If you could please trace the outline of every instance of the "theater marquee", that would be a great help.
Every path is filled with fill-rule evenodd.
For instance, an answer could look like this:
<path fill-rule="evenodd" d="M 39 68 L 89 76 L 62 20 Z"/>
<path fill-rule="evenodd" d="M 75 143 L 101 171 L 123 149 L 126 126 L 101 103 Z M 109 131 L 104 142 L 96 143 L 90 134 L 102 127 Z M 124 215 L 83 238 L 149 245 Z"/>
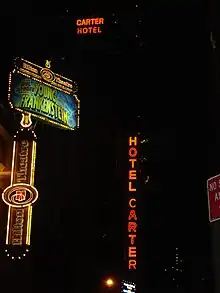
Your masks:
<path fill-rule="evenodd" d="M 71 80 L 66 78 L 51 71 L 50 66 L 47 61 L 45 68 L 32 63 L 24 59 L 16 58 L 14 68 L 9 77 L 9 90 L 8 97 L 10 106 L 19 111 L 29 113 L 34 117 L 40 120 L 65 129 L 73 130 L 79 126 L 79 100 L 76 93 L 78 89 L 76 83 Z"/>

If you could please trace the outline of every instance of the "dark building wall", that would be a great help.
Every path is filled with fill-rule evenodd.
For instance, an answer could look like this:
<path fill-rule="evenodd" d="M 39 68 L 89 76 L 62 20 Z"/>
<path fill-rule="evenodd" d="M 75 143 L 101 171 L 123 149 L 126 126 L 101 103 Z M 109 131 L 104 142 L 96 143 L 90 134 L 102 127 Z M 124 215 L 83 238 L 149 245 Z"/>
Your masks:
<path fill-rule="evenodd" d="M 4 189 L 10 185 L 11 165 L 12 155 L 13 145 L 13 141 L 12 137 L 6 129 L 1 123 L 0 125 L 0 194 L 2 193 Z M 0 255 L 4 250 L 4 246 L 6 234 L 7 220 L 7 212 L 8 208 L 6 204 L 1 199 L 0 202 L 0 211 L 1 209 L 0 217 L 1 219 L 0 224 L 1 222 L 0 229 L 0 242 L 1 240 L 0 251 L 1 249 Z"/>
<path fill-rule="evenodd" d="M 210 140 L 208 152 L 209 153 L 208 160 L 209 158 L 208 165 L 209 167 L 208 178 L 219 174 L 219 166 L 220 158 L 218 154 L 220 134 L 219 131 L 220 123 L 217 112 L 219 107 L 220 87 L 220 77 L 219 73 L 220 63 L 219 59 L 220 33 L 219 27 L 220 19 L 220 9 L 218 1 L 214 0 L 210 2 L 210 12 L 209 25 L 211 36 L 210 44 L 209 49 L 209 93 L 209 110 L 211 114 L 211 118 L 209 123 L 210 127 Z M 214 289 L 216 293 L 220 291 L 220 256 L 219 252 L 220 238 L 219 233 L 220 229 L 220 225 L 219 220 L 210 224 L 212 231 L 212 264 L 214 279 Z"/>
<path fill-rule="evenodd" d="M 77 141 L 80 156 L 68 158 L 67 152 L 77 153 L 74 140 L 68 143 L 69 136 L 60 134 L 64 143 L 55 141 L 59 131 L 48 129 L 42 130 L 42 148 L 47 144 L 53 144 L 55 153 L 60 155 L 54 155 L 49 145 L 39 155 L 44 162 L 37 171 L 42 187 L 42 200 L 46 198 L 47 203 L 39 203 L 39 213 L 33 214 L 35 218 L 36 238 L 36 249 L 39 249 L 39 254 L 50 262 L 49 271 L 55 261 L 54 256 L 57 251 L 64 250 L 70 273 L 73 266 L 76 271 L 79 265 L 75 265 L 75 256 L 62 242 L 54 232 L 55 227 L 59 228 L 65 236 L 66 242 L 70 243 L 69 231 L 72 227 L 71 205 L 75 206 L 74 194 L 79 194 L 79 218 L 83 220 L 78 228 L 85 232 L 81 237 L 83 244 L 81 248 L 82 261 L 80 271 L 83 285 L 89 290 L 84 281 L 89 276 L 92 285 L 98 273 L 91 270 L 92 264 L 97 264 L 100 260 L 95 259 L 96 253 L 96 241 L 101 230 L 96 226 L 101 214 L 96 204 L 97 200 L 105 193 L 108 199 L 114 191 L 105 190 L 109 183 L 109 175 L 101 170 L 110 162 L 109 152 L 113 153 L 114 145 L 111 134 L 110 117 L 116 115 L 118 122 L 126 124 L 130 116 L 139 105 L 143 105 L 142 111 L 154 125 L 159 125 L 162 117 L 164 121 L 182 120 L 183 136 L 192 139 L 197 131 L 189 137 L 185 129 L 186 119 L 186 110 L 191 106 L 191 117 L 197 110 L 197 96 L 200 104 L 201 99 L 196 89 L 193 93 L 186 90 L 195 82 L 193 72 L 190 82 L 186 86 L 186 79 L 190 80 L 188 68 L 183 75 L 176 75 L 174 79 L 168 79 L 175 75 L 169 74 L 167 68 L 179 73 L 179 68 L 186 68 L 184 57 L 189 50 L 195 51 L 195 56 L 198 56 L 198 44 L 193 45 L 198 36 L 197 32 L 193 32 L 191 25 L 178 27 L 179 19 L 172 18 L 172 14 L 166 8 L 160 9 L 149 9 L 145 20 L 157 16 L 152 23 L 145 27 L 145 35 L 147 41 L 143 47 L 148 50 L 140 51 L 140 38 L 136 39 L 133 19 L 129 13 L 133 16 L 137 12 L 129 7 L 126 14 L 124 7 L 111 4 L 112 11 L 119 22 L 118 27 L 114 31 L 114 36 L 119 36 L 110 47 L 106 49 L 104 38 L 89 38 L 83 42 L 76 40 L 74 22 L 74 17 L 95 12 L 102 14 L 102 5 L 98 3 L 85 10 L 83 1 L 80 10 L 71 14 L 66 11 L 64 2 L 62 13 L 59 6 L 51 6 L 47 3 L 41 6 L 37 4 L 31 8 L 23 4 L 19 12 L 24 8 L 23 17 L 18 13 L 16 24 L 16 31 L 18 47 L 14 48 L 11 40 L 13 51 L 20 55 L 40 64 L 47 58 L 52 58 L 52 68 L 58 67 L 57 72 L 61 72 L 63 67 L 69 72 L 68 77 L 75 76 L 79 84 L 82 113 L 80 134 Z M 68 213 L 63 206 L 63 217 L 58 226 L 57 208 L 52 209 L 50 202 L 53 196 L 53 191 L 57 193 L 56 199 L 58 203 L 60 194 L 68 193 L 71 203 L 68 207 Z M 68 169 L 66 179 L 60 182 L 56 162 L 60 164 L 64 156 L 64 168 Z M 50 220 L 46 225 L 41 218 L 41 207 L 45 206 L 44 215 L 49 212 Z M 172 112 L 172 104 L 179 104 L 184 113 L 179 119 L 180 111 Z M 73 182 L 73 197 L 67 185 L 72 178 L 72 172 L 76 177 Z M 76 174 L 75 161 L 80 169 L 80 180 Z M 157 25 L 158 18 L 163 19 L 164 23 L 162 28 Z M 186 62 L 189 68 L 196 66 L 195 60 L 190 64 Z M 42 258 L 36 258 L 40 269 Z M 53 187 L 55 179 L 59 182 L 58 187 Z M 154 206 L 148 202 L 148 212 Z M 149 267 L 149 276 L 155 275 Z M 60 268 L 54 267 L 57 276 Z M 167 21 L 171 16 L 172 21 L 166 26 Z M 60 153 L 61 148 L 65 148 L 65 154 Z M 47 28 L 44 23 L 54 24 Z M 185 49 L 184 54 L 180 52 L 180 47 Z M 150 194 L 155 194 L 151 185 Z M 154 203 L 157 207 L 157 197 L 155 196 Z M 189 143 L 184 142 L 186 147 L 190 148 Z M 181 153 L 185 154 L 185 149 L 181 148 Z M 74 243 L 74 235 L 71 235 L 72 243 Z M 148 247 L 148 237 L 146 237 L 146 247 Z M 73 163 L 74 172 L 70 171 Z M 75 185 L 80 190 L 75 192 Z M 45 137 L 48 133 L 49 143 Z M 192 126 L 189 120 L 188 129 Z M 41 236 L 41 228 L 45 235 Z M 190 46 L 185 45 L 186 39 Z M 88 199 L 85 206 L 84 198 Z M 187 187 L 183 194 L 188 192 Z M 94 230 L 87 227 L 95 227 Z M 177 61 L 172 63 L 173 58 Z M 90 195 L 95 193 L 94 198 Z M 76 49 L 76 42 L 79 49 Z"/>

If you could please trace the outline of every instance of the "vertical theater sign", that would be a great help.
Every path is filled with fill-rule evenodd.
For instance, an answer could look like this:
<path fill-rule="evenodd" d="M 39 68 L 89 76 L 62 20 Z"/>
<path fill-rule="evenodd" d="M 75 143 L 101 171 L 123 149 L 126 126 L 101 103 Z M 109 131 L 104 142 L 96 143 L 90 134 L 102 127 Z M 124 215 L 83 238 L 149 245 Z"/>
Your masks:
<path fill-rule="evenodd" d="M 8 214 L 6 238 L 6 254 L 14 259 L 21 259 L 21 256 L 25 256 L 29 250 L 31 233 L 32 208 L 38 197 L 38 192 L 34 185 L 35 164 L 36 154 L 36 137 L 32 122 L 32 117 L 44 123 L 48 123 L 52 125 L 63 129 L 74 130 L 79 127 L 79 120 L 80 102 L 77 96 L 77 84 L 71 80 L 66 78 L 51 71 L 51 66 L 49 61 L 46 62 L 45 68 L 32 63 L 24 59 L 16 58 L 14 62 L 14 67 L 9 76 L 9 89 L 8 98 L 10 106 L 14 109 L 20 112 L 22 116 L 19 129 L 14 137 L 11 178 L 11 184 L 2 192 L 2 199 L 8 207 Z"/>
<path fill-rule="evenodd" d="M 32 122 L 29 114 L 22 114 L 22 119 L 20 125 L 20 129 L 14 137 L 13 152 L 12 161 L 11 182 L 10 186 L 3 191 L 2 198 L 4 202 L 8 205 L 8 216 L 6 240 L 6 245 L 10 246 L 19 246 L 26 247 L 30 245 L 31 224 L 32 214 L 32 207 L 38 196 L 38 192 L 34 185 L 34 176 L 36 152 L 36 136 L 32 128 Z M 8 254 L 9 250 L 7 250 Z"/>
<path fill-rule="evenodd" d="M 136 246 L 137 236 L 137 168 L 138 152 L 137 147 L 138 143 L 138 139 L 137 136 L 132 137 L 132 136 L 129 137 L 128 146 L 129 144 L 128 153 L 128 161 L 129 165 L 128 176 L 128 228 L 128 270 L 131 271 L 136 271 L 137 267 L 137 244 Z"/>

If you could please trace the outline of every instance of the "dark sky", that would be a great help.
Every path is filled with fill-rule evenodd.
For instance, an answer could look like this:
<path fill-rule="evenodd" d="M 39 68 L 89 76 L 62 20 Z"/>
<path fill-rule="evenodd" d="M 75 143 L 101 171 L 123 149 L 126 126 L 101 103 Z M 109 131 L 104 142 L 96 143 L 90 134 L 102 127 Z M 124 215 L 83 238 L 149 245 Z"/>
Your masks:
<path fill-rule="evenodd" d="M 172 4 L 150 3 L 143 8 L 142 15 L 145 19 L 144 36 L 145 44 L 142 50 L 136 50 L 133 44 L 120 45 L 121 54 L 107 54 L 99 49 L 112 45 L 112 36 L 103 36 L 99 39 L 77 40 L 75 34 L 74 22 L 76 15 L 93 12 L 106 15 L 106 20 L 111 11 L 97 3 L 92 8 L 83 5 L 72 7 L 64 1 L 58 5 L 46 6 L 30 2 L 21 3 L 6 13 L 4 24 L 7 28 L 2 34 L 3 46 L 5 51 L 3 79 L 5 80 L 3 93 L 7 94 L 7 73 L 12 55 L 19 55 L 44 66 L 44 59 L 51 58 L 54 71 L 76 79 L 79 83 L 82 113 L 80 130 L 75 132 L 63 131 L 38 123 L 35 131 L 39 137 L 36 170 L 36 185 L 39 189 L 41 196 L 34 210 L 33 227 L 33 244 L 34 250 L 32 270 L 43 277 L 39 284 L 46 282 L 48 286 L 56 278 L 54 289 L 63 286 L 74 286 L 75 272 L 82 270 L 83 280 L 87 274 L 91 274 L 91 283 L 99 279 L 101 275 L 107 272 L 121 274 L 123 255 L 123 237 L 121 231 L 123 219 L 121 193 L 116 178 L 115 162 L 118 147 L 123 148 L 125 135 L 130 127 L 134 128 L 135 117 L 140 114 L 142 132 L 149 137 L 149 164 L 146 169 L 151 175 L 152 181 L 143 193 L 143 222 L 145 227 L 143 268 L 147 271 L 149 279 L 149 287 L 156 287 L 161 277 L 159 272 L 171 261 L 169 257 L 177 245 L 182 248 L 187 264 L 204 273 L 202 265 L 210 261 L 210 238 L 208 220 L 206 193 L 206 180 L 208 176 L 214 176 L 218 171 L 217 166 L 212 163 L 215 157 L 218 123 L 216 116 L 216 111 L 208 100 L 208 37 L 203 4 Z M 129 35 L 131 27 L 124 24 L 121 29 Z M 106 241 L 101 238 L 107 232 Z M 119 10 L 126 14 L 125 8 Z"/>

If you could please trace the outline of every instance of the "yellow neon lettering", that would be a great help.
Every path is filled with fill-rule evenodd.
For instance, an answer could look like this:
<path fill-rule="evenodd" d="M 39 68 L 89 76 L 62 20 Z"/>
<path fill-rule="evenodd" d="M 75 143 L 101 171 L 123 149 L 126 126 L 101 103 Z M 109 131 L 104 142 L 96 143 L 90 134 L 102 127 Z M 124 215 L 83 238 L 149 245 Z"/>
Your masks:
<path fill-rule="evenodd" d="M 129 181 L 129 192 L 135 192 L 136 190 L 137 189 L 132 186 L 132 183 L 133 182 Z"/>
<path fill-rule="evenodd" d="M 137 178 L 136 174 L 136 170 L 129 170 L 129 180 L 136 180 Z"/>
<path fill-rule="evenodd" d="M 129 200 L 129 207 L 134 208 L 136 208 L 136 200 L 137 199 L 133 198 Z M 132 202 L 135 202 L 135 204 L 132 204 Z"/>
<path fill-rule="evenodd" d="M 137 137 L 135 136 L 134 138 L 130 137 L 129 138 L 129 146 L 133 146 L 132 145 L 136 146 L 137 144 Z"/>

